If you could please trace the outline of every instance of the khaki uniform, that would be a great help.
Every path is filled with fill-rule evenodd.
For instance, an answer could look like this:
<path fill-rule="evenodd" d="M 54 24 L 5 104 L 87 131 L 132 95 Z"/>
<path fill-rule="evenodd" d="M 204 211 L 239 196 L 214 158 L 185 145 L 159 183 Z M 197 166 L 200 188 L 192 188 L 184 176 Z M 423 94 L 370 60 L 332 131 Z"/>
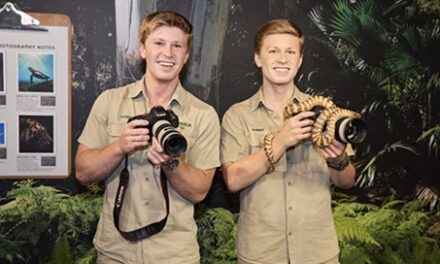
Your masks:
<path fill-rule="evenodd" d="M 323 263 L 332 259 L 332 263 L 338 263 L 337 257 L 339 250 L 337 238 L 332 217 L 331 204 L 331 195 L 329 170 L 325 161 L 320 155 L 310 141 L 305 141 L 288 150 L 277 163 L 274 172 L 263 176 L 256 182 L 241 191 L 240 196 L 240 211 L 237 234 L 237 255 L 240 263 L 265 263 L 276 264 L 280 263 L 309 264 Z M 248 99 L 232 106 L 225 114 L 222 121 L 221 159 L 223 163 L 235 161 L 251 154 L 262 148 L 265 134 L 280 130 L 284 121 L 263 105 L 261 88 L 257 93 Z M 292 100 L 303 101 L 310 96 L 296 89 Z"/>
<path fill-rule="evenodd" d="M 115 198 L 119 183 L 119 174 L 125 162 L 121 162 L 120 166 L 105 180 L 105 193 L 102 211 L 94 241 L 99 257 L 98 262 L 105 263 L 198 263 L 200 258 L 196 235 L 197 229 L 194 219 L 194 204 L 182 197 L 168 184 L 168 188 L 170 203 L 170 211 L 167 223 L 162 231 L 146 239 L 135 242 L 126 241 L 116 229 L 113 220 L 113 210 Z M 184 157 L 186 162 L 200 169 L 210 169 L 220 166 L 219 158 L 220 126 L 218 116 L 213 108 L 195 97 L 188 92 L 179 84 L 167 109 L 171 109 L 179 118 L 179 125 L 178 129 L 185 137 L 188 143 L 188 147 Z M 120 88 L 107 90 L 98 97 L 91 111 L 86 124 L 78 142 L 90 148 L 102 148 L 121 136 L 124 126 L 129 118 L 139 114 L 146 113 L 150 107 L 142 92 L 144 85 L 144 79 Z M 148 148 L 134 152 L 129 157 L 130 180 L 121 213 L 120 224 L 121 229 L 125 231 L 131 231 L 162 219 L 166 213 L 164 198 L 161 192 L 160 177 L 160 169 L 152 166 L 147 159 L 147 154 Z"/>

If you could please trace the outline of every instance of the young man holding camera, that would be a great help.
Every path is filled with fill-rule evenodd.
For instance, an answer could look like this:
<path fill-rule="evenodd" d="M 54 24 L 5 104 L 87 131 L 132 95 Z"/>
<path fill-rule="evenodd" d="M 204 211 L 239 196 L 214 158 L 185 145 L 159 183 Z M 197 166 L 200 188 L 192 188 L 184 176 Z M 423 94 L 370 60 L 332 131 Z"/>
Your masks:
<path fill-rule="evenodd" d="M 183 88 L 178 77 L 188 59 L 192 41 L 192 26 L 186 18 L 174 12 L 166 11 L 150 14 L 144 19 L 140 27 L 140 54 L 147 64 L 145 74 L 141 80 L 123 87 L 106 90 L 95 101 L 83 131 L 78 140 L 79 144 L 76 159 L 76 177 L 81 183 L 86 184 L 105 180 L 105 193 L 102 211 L 94 241 L 98 254 L 98 263 L 198 263 L 200 258 L 196 235 L 197 229 L 193 218 L 194 204 L 203 200 L 209 190 L 215 170 L 219 165 L 219 153 L 220 129 L 218 116 L 213 108 L 192 95 Z M 173 123 L 170 117 L 163 118 L 164 111 L 170 111 L 178 117 L 180 125 L 176 131 L 184 136 L 187 146 L 176 146 L 186 149 L 184 154 L 176 157 L 166 152 L 160 134 L 153 135 L 153 122 L 159 121 Z M 158 227 L 151 227 L 151 223 L 160 223 Z"/>
<path fill-rule="evenodd" d="M 348 157 L 352 150 L 346 151 L 346 144 L 334 140 L 329 146 L 321 148 L 312 145 L 311 141 L 314 111 L 303 111 L 285 120 L 282 113 L 289 103 L 306 101 L 310 96 L 300 91 L 294 83 L 294 79 L 302 62 L 304 38 L 299 28 L 286 19 L 276 19 L 263 24 L 256 34 L 254 56 L 255 63 L 262 71 L 262 86 L 256 94 L 244 101 L 234 105 L 227 110 L 222 121 L 222 132 L 221 155 L 224 178 L 229 190 L 235 192 L 240 191 L 240 210 L 237 233 L 237 255 L 239 263 L 292 263 L 311 264 L 322 263 L 331 264 L 338 263 L 338 243 L 332 218 L 330 181 L 341 188 L 349 188 L 354 184 L 355 170 Z"/>

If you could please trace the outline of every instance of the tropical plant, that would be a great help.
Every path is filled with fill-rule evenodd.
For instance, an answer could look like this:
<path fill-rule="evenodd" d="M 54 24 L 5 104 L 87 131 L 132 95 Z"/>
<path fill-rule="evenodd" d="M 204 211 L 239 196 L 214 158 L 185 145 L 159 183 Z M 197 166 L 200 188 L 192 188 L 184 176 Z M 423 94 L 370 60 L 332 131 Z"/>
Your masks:
<path fill-rule="evenodd" d="M 342 264 L 363 264 L 367 263 L 376 264 L 422 263 L 429 264 L 440 263 L 440 251 L 438 246 L 440 241 L 440 213 L 429 210 L 426 201 L 416 200 L 408 202 L 396 200 L 391 197 L 387 199 L 380 205 L 359 203 L 354 201 L 358 198 L 340 193 L 335 193 L 333 214 L 341 251 L 340 260 Z M 204 208 L 198 211 L 197 221 L 198 227 L 198 238 L 201 255 L 201 263 L 236 263 L 236 256 L 234 251 L 236 230 L 237 215 L 223 208 Z"/>
<path fill-rule="evenodd" d="M 393 263 L 397 264 L 404 263 L 440 263 L 440 255 L 438 235 L 438 213 L 434 213 L 426 209 L 426 202 L 416 200 L 406 203 L 402 201 L 392 199 L 388 199 L 380 206 L 369 204 L 362 204 L 354 202 L 337 202 L 334 211 L 334 215 L 335 223 L 341 248 L 341 263 L 353 264 L 360 263 Z M 432 229 L 436 229 L 437 234 L 426 232 Z"/>
<path fill-rule="evenodd" d="M 338 67 L 332 67 L 341 72 L 336 74 L 342 92 L 352 95 L 356 94 L 359 98 L 351 100 L 363 101 L 364 106 L 362 112 L 369 126 L 369 140 L 357 147 L 358 164 L 360 171 L 358 182 L 359 187 L 369 188 L 385 197 L 392 194 L 404 198 L 418 197 L 431 199 L 433 209 L 439 198 L 440 183 L 436 174 L 440 137 L 438 130 L 439 119 L 440 71 L 439 51 L 440 41 L 440 20 L 438 16 L 427 14 L 423 8 L 425 1 L 415 1 L 335 0 L 316 7 L 309 15 L 320 33 L 320 38 L 334 56 Z M 356 93 L 347 90 L 344 86 L 353 89 L 353 79 L 357 80 Z"/>
<path fill-rule="evenodd" d="M 101 194 L 89 193 L 70 195 L 53 187 L 45 186 L 34 186 L 35 182 L 31 180 L 18 182 L 17 186 L 0 199 L 0 263 L 47 263 L 51 258 L 53 263 L 59 263 L 63 260 L 70 259 L 69 263 L 74 263 L 73 260 L 80 259 L 85 255 L 89 254 L 88 250 L 92 247 L 92 241 L 102 202 Z"/>
<path fill-rule="evenodd" d="M 71 195 L 52 187 L 36 185 L 34 181 L 22 181 L 4 196 L 0 197 L 0 263 L 90 264 L 96 262 L 96 251 L 92 245 L 92 241 L 102 202 L 100 188 L 90 189 L 89 193 Z M 356 197 L 336 193 L 333 212 L 341 250 L 341 262 L 350 264 L 363 263 L 385 264 L 392 263 L 440 263 L 440 252 L 438 245 L 440 238 L 440 212 L 429 210 L 426 202 L 417 200 L 406 202 L 389 198 L 381 205 L 355 203 Z M 198 242 L 200 246 L 201 263 L 236 263 L 235 245 L 237 214 L 223 208 L 208 208 L 201 205 L 196 209 L 196 221 L 198 228 Z"/>
<path fill-rule="evenodd" d="M 215 208 L 213 209 L 205 209 L 196 220 L 198 227 L 198 241 L 200 249 L 201 263 L 206 264 L 214 264 L 221 263 L 225 264 L 230 263 L 236 263 L 235 244 L 236 228 L 237 214 L 233 214 L 229 210 L 222 208 Z"/>

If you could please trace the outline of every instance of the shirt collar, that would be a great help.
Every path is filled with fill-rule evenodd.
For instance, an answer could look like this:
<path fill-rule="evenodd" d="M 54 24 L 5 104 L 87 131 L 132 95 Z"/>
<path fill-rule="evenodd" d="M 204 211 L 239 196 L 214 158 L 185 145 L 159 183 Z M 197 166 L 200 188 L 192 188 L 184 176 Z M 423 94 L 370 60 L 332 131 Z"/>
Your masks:
<path fill-rule="evenodd" d="M 264 103 L 262 91 L 262 85 L 257 92 L 250 99 L 251 109 L 254 111 L 258 109 L 259 108 L 264 106 Z M 294 88 L 294 92 L 292 98 L 288 101 L 294 103 L 301 102 L 305 100 L 309 97 L 308 95 L 302 92 L 295 86 Z"/>
<path fill-rule="evenodd" d="M 128 92 L 127 95 L 128 98 L 134 99 L 138 97 L 143 95 L 144 79 L 146 77 L 143 77 L 143 78 L 135 83 L 134 84 L 134 85 L 130 87 Z"/>
<path fill-rule="evenodd" d="M 183 87 L 180 82 L 179 82 L 174 93 L 173 94 L 169 104 L 166 108 L 172 108 L 176 107 L 181 108 L 185 104 L 186 98 Z M 128 93 L 128 97 L 132 99 L 138 98 L 142 96 L 143 98 L 143 94 L 145 82 L 145 74 L 140 81 L 139 79 L 129 90 Z"/>
<path fill-rule="evenodd" d="M 186 95 L 183 87 L 180 82 L 179 82 L 173 95 L 170 102 L 169 107 L 172 108 L 176 107 L 180 109 L 180 111 L 185 104 L 186 106 Z"/>

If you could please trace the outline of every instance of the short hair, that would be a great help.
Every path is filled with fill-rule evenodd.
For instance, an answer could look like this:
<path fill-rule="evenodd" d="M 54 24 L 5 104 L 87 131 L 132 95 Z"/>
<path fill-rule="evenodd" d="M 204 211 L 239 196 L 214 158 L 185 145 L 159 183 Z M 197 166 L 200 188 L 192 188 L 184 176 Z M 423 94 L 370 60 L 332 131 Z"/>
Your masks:
<path fill-rule="evenodd" d="M 298 37 L 300 46 L 300 52 L 302 55 L 304 48 L 304 37 L 301 29 L 292 22 L 286 19 L 275 19 L 266 22 L 259 28 L 255 36 L 254 49 L 255 54 L 259 54 L 261 50 L 262 44 L 265 38 L 270 35 L 275 34 L 289 34 Z"/>
<path fill-rule="evenodd" d="M 192 25 L 187 18 L 180 14 L 176 12 L 172 11 L 158 11 L 153 13 L 152 13 L 145 17 L 142 22 L 139 29 L 139 40 L 143 44 L 150 34 L 156 29 L 161 26 L 169 26 L 176 27 L 180 29 L 188 35 L 187 46 L 190 51 L 193 39 L 193 29 Z"/>

